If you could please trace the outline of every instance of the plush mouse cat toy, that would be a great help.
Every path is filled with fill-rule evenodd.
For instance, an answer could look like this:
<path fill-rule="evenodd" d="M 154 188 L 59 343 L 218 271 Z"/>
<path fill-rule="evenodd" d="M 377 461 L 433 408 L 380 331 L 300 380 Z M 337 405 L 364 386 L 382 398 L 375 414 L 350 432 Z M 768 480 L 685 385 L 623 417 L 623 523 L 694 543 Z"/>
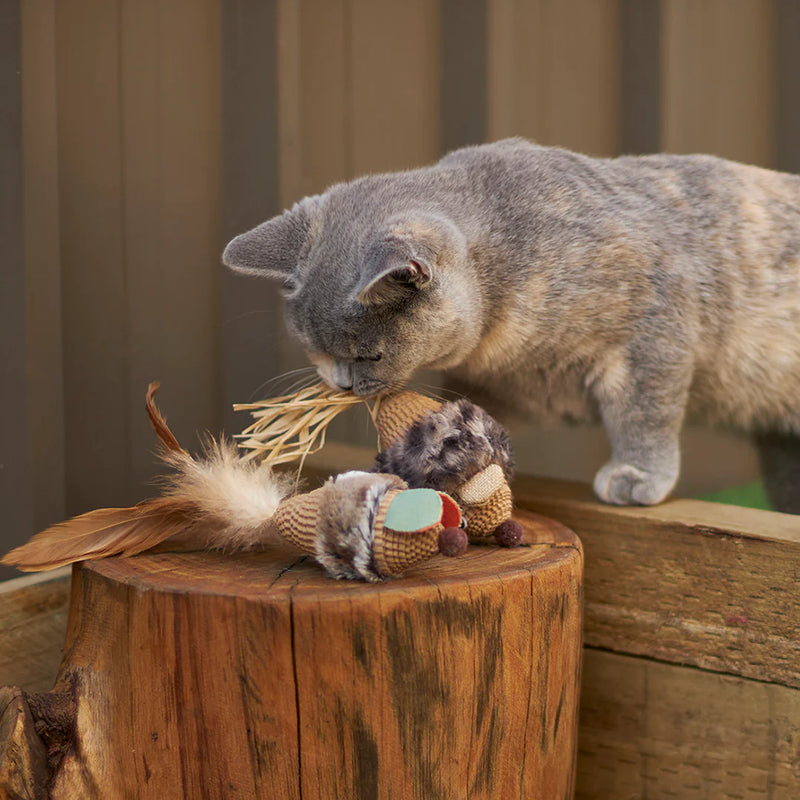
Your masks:
<path fill-rule="evenodd" d="M 129 556 L 157 548 L 244 550 L 260 548 L 285 539 L 315 558 L 331 577 L 375 581 L 395 576 L 435 555 L 458 556 L 466 550 L 467 542 L 460 508 L 448 494 L 426 486 L 412 488 L 398 475 L 350 471 L 331 478 L 318 490 L 294 495 L 295 486 L 290 476 L 278 474 L 268 466 L 239 456 L 234 446 L 222 441 L 210 440 L 202 457 L 194 457 L 181 447 L 155 405 L 154 396 L 159 384 L 150 384 L 145 407 L 162 446 L 162 458 L 172 469 L 161 496 L 128 508 L 97 509 L 47 529 L 4 556 L 1 562 L 28 571 L 48 570 L 74 562 L 118 555 Z M 472 447 L 473 455 L 485 448 Z"/>
<path fill-rule="evenodd" d="M 474 540 L 494 539 L 500 546 L 513 547 L 522 542 L 522 528 L 512 517 L 513 501 L 509 482 L 513 474 L 513 458 L 509 437 L 504 428 L 482 409 L 465 399 L 443 403 L 412 391 L 398 391 L 382 397 L 375 417 L 382 447 L 375 461 L 375 471 L 397 475 L 413 487 L 424 487 L 452 494 L 463 512 L 468 536 Z"/>
<path fill-rule="evenodd" d="M 442 369 L 489 409 L 504 408 L 534 418 L 549 414 L 575 419 L 602 419 L 613 455 L 595 476 L 594 489 L 605 502 L 648 505 L 665 499 L 677 480 L 680 460 L 679 434 L 687 414 L 757 434 L 768 479 L 773 466 L 789 466 L 793 480 L 770 482 L 776 504 L 799 511 L 800 435 L 800 178 L 706 156 L 654 156 L 596 159 L 515 139 L 455 151 L 435 165 L 403 173 L 370 176 L 331 188 L 231 241 L 222 258 L 230 268 L 279 280 L 285 292 L 288 325 L 328 384 L 368 396 L 405 383 L 420 368 Z"/>

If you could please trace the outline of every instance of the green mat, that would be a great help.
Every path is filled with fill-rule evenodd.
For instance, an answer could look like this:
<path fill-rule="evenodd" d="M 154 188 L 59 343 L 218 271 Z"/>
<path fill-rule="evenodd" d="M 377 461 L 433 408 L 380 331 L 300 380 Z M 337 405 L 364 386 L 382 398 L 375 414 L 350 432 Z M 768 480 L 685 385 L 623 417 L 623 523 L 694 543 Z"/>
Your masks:
<path fill-rule="evenodd" d="M 727 488 L 716 492 L 698 497 L 698 499 L 713 502 L 723 503 L 745 507 L 767 510 L 772 510 L 762 484 L 758 482 L 743 486 Z"/>

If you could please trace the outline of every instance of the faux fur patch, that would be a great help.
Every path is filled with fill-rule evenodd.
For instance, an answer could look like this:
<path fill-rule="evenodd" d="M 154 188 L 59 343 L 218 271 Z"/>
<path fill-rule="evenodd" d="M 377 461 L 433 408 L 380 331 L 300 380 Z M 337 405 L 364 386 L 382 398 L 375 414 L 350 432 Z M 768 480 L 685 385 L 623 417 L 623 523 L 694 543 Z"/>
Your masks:
<path fill-rule="evenodd" d="M 412 425 L 404 437 L 391 445 L 377 456 L 373 471 L 398 475 L 413 488 L 431 488 L 449 493 L 492 463 L 499 465 L 507 479 L 511 479 L 513 472 L 513 458 L 509 436 L 504 427 L 482 409 L 466 399 L 446 403 L 438 410 L 430 413 Z"/>
<path fill-rule="evenodd" d="M 365 472 L 351 471 L 339 475 L 327 481 L 324 487 L 317 527 L 316 558 L 333 578 L 361 579 L 376 581 L 383 579 L 375 565 L 372 555 L 374 518 L 381 500 L 389 490 L 406 488 L 404 482 L 394 475 L 377 475 Z"/>

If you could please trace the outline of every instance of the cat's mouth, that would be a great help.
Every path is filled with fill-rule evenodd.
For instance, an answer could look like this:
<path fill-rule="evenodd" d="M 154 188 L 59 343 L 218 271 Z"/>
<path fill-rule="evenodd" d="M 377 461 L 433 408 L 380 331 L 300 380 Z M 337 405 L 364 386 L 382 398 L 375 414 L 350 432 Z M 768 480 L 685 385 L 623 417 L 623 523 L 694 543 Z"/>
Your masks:
<path fill-rule="evenodd" d="M 382 380 L 376 379 L 361 379 L 356 381 L 351 390 L 355 395 L 363 397 L 370 397 L 375 396 L 395 387 L 395 384 L 390 384 Z"/>
<path fill-rule="evenodd" d="M 318 369 L 318 374 L 322 381 L 324 383 L 332 389 L 343 392 L 351 392 L 357 396 L 364 397 L 372 397 L 394 388 L 398 388 L 406 382 L 387 382 L 383 380 L 375 378 L 359 378 L 355 380 L 352 386 L 343 386 L 336 382 L 331 374 L 325 371 Z"/>

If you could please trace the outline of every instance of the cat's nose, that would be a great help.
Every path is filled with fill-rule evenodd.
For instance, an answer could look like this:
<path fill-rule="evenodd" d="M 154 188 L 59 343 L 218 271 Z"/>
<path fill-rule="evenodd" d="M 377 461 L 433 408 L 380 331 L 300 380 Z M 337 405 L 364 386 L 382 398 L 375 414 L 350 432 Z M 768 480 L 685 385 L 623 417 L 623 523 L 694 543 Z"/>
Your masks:
<path fill-rule="evenodd" d="M 353 365 L 343 362 L 336 362 L 334 366 L 332 378 L 338 387 L 344 390 L 348 390 L 352 389 L 354 380 L 353 373 Z"/>

